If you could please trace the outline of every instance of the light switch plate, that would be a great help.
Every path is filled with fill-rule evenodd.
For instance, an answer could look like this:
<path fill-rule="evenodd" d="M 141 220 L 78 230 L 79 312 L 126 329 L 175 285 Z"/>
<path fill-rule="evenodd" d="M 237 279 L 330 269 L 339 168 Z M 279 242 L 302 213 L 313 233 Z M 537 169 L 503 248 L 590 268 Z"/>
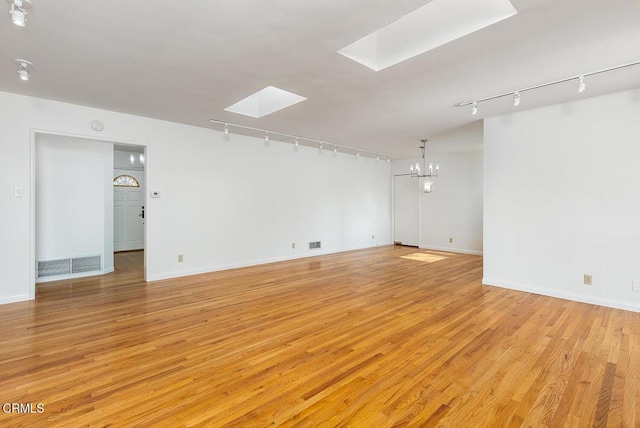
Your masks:
<path fill-rule="evenodd" d="M 15 197 L 23 197 L 24 193 L 23 192 L 23 187 L 15 187 L 15 189 L 14 193 Z"/>

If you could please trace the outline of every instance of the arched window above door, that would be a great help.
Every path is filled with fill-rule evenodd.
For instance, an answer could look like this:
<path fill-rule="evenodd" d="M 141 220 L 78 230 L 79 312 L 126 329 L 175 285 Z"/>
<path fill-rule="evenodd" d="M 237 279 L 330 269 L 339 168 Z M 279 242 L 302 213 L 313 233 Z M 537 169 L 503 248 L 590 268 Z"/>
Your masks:
<path fill-rule="evenodd" d="M 113 179 L 113 186 L 116 187 L 140 187 L 139 184 L 138 180 L 134 177 L 130 175 L 120 175 Z"/>

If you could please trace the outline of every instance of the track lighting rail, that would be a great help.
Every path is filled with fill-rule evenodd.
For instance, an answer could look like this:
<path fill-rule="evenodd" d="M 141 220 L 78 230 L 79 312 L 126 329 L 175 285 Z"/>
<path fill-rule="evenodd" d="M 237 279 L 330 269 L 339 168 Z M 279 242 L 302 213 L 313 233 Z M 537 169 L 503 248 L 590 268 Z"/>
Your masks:
<path fill-rule="evenodd" d="M 550 86 L 574 80 L 578 80 L 578 92 L 583 92 L 585 89 L 585 84 L 584 79 L 587 77 L 625 68 L 640 64 L 640 60 L 616 66 L 598 70 L 549 82 L 531 86 L 482 98 L 468 101 L 460 102 L 455 104 L 456 107 L 472 106 L 472 114 L 476 114 L 479 103 L 504 97 L 510 96 L 514 96 L 514 105 L 520 104 L 520 95 L 525 92 Z"/>
<path fill-rule="evenodd" d="M 326 146 L 332 147 L 334 154 L 339 150 L 343 152 L 353 153 L 357 156 L 368 154 L 368 157 L 377 158 L 375 159 L 385 158 L 389 163 L 392 156 L 389 154 L 361 149 L 355 147 L 331 143 L 326 141 L 280 132 L 274 131 L 243 125 L 212 119 L 209 122 L 224 126 L 224 133 L 228 135 L 230 126 L 231 127 L 253 131 L 263 133 L 265 134 L 265 141 L 269 142 L 269 137 L 275 135 L 295 140 L 295 145 L 304 141 L 311 143 L 318 144 L 318 147 L 322 150 Z"/>

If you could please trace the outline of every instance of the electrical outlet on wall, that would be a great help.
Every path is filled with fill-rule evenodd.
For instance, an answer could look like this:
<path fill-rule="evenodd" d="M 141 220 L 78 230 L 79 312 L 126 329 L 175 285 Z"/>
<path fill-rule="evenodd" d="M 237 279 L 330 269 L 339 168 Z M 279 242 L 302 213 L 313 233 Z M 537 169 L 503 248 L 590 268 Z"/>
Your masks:
<path fill-rule="evenodd" d="M 451 236 L 449 239 L 449 243 L 453 243 L 453 239 Z"/>
<path fill-rule="evenodd" d="M 295 242 L 292 242 L 291 247 L 293 249 L 297 248 L 296 247 L 296 246 Z"/>
<path fill-rule="evenodd" d="M 584 274 L 583 277 L 583 283 L 586 285 L 592 285 L 592 275 L 588 274 Z"/>
<path fill-rule="evenodd" d="M 177 258 L 178 263 L 182 263 L 183 261 L 183 255 L 181 254 L 179 254 Z"/>

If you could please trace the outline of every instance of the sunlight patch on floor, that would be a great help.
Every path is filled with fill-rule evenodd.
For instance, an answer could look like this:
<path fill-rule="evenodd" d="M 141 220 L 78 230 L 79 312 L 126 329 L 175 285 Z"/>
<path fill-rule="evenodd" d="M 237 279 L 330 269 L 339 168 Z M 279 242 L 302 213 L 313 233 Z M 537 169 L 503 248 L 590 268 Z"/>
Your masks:
<path fill-rule="evenodd" d="M 401 258 L 406 259 L 431 263 L 446 259 L 448 257 L 439 255 L 424 253 L 414 253 L 405 256 L 401 256 Z"/>

